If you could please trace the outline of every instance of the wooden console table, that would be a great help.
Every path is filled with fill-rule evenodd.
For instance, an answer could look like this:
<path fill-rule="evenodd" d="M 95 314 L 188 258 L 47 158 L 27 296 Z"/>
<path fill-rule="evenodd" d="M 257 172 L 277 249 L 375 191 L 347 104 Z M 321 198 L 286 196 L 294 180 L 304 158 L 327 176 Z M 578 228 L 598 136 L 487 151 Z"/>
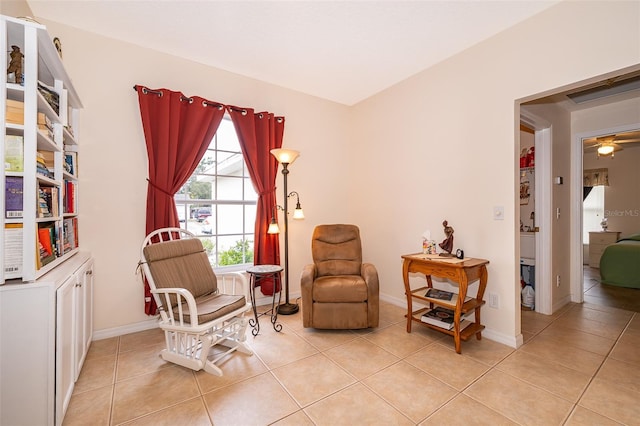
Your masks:
<path fill-rule="evenodd" d="M 479 341 L 481 338 L 481 332 L 485 327 L 481 324 L 480 309 L 485 303 L 483 299 L 488 277 L 486 265 L 490 264 L 488 260 L 472 258 L 463 259 L 436 257 L 432 255 L 415 254 L 403 255 L 403 277 L 408 310 L 407 316 L 407 333 L 411 332 L 412 321 L 453 336 L 457 353 L 461 353 L 461 340 L 467 340 L 475 334 Z M 424 296 L 427 290 L 432 287 L 432 276 L 448 279 L 459 284 L 458 296 L 455 303 L 427 297 Z M 435 305 L 441 306 L 454 310 L 454 327 L 449 330 L 421 321 L 422 314 Z M 409 273 L 424 273 L 428 284 L 422 288 L 411 289 L 409 281 Z M 460 331 L 461 316 L 474 311 L 474 322 Z M 478 290 L 476 296 L 467 296 L 468 285 L 479 279 Z M 430 306 L 413 311 L 413 303 L 414 299 Z"/>

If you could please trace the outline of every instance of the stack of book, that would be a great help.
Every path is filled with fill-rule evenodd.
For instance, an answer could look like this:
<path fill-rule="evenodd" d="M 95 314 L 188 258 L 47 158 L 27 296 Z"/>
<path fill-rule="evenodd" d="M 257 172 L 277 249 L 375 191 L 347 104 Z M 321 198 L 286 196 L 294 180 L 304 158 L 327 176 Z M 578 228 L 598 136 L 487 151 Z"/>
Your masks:
<path fill-rule="evenodd" d="M 36 172 L 40 175 L 50 178 L 54 177 L 53 176 L 48 167 L 45 158 L 45 156 L 42 152 L 38 151 L 36 155 Z"/>
<path fill-rule="evenodd" d="M 6 102 L 5 119 L 7 123 L 15 124 L 24 125 L 24 103 L 21 101 L 7 99 Z"/>
<path fill-rule="evenodd" d="M 38 196 L 37 213 L 37 217 L 41 218 L 52 217 L 53 215 L 51 211 L 52 200 L 51 197 L 51 193 L 44 190 L 44 188 L 38 188 Z"/>
<path fill-rule="evenodd" d="M 53 139 L 53 125 L 50 119 L 43 113 L 39 112 L 37 116 L 37 124 L 38 130 L 44 133 L 51 139 Z"/>
<path fill-rule="evenodd" d="M 453 310 L 438 306 L 432 309 L 427 310 L 421 317 L 421 321 L 448 330 L 454 329 L 454 312 Z M 461 316 L 460 326 L 460 330 L 462 330 L 470 325 L 472 322 Z"/>

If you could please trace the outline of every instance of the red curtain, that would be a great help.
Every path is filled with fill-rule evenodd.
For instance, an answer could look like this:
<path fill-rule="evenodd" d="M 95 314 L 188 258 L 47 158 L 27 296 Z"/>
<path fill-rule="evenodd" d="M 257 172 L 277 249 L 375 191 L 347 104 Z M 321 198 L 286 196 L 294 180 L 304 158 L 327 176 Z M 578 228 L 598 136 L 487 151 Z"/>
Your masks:
<path fill-rule="evenodd" d="M 196 96 L 188 98 L 181 93 L 163 89 L 150 89 L 138 85 L 134 87 L 138 93 L 139 103 L 148 156 L 148 179 L 146 225 L 146 233 L 165 227 L 179 227 L 179 221 L 174 200 L 175 193 L 184 185 L 199 163 L 217 130 L 225 111 L 224 106 Z M 145 312 L 149 315 L 155 315 L 157 307 L 145 282 Z"/>
<path fill-rule="evenodd" d="M 279 241 L 278 235 L 268 234 L 267 231 L 273 209 L 277 202 L 275 191 L 275 185 L 278 168 L 278 163 L 274 156 L 269 153 L 271 149 L 281 148 L 284 130 L 284 117 L 276 117 L 271 113 L 265 112 L 255 113 L 253 109 L 247 108 L 240 108 L 229 106 L 228 110 L 237 133 L 245 162 L 248 168 L 254 188 L 258 195 L 255 229 L 254 234 L 254 264 L 280 264 Z M 261 292 L 266 295 L 272 295 L 274 291 L 274 282 L 266 279 L 261 281 Z M 281 288 L 275 288 L 276 293 Z"/>

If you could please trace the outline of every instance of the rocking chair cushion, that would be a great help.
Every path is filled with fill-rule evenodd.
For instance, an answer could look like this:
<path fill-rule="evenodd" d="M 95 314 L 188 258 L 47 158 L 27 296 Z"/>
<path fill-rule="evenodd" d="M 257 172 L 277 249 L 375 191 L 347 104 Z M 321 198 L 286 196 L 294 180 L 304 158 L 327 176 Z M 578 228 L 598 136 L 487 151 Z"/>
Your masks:
<path fill-rule="evenodd" d="M 198 315 L 198 323 L 201 324 L 223 316 L 245 306 L 246 302 L 245 296 L 241 295 L 213 294 L 212 294 L 196 298 L 196 303 Z M 183 308 L 183 317 L 185 321 L 191 321 L 187 306 L 184 303 Z M 177 318 L 179 307 L 175 307 L 173 311 Z"/>
<path fill-rule="evenodd" d="M 144 254 L 154 279 L 156 288 L 172 288 L 177 287 L 186 289 L 197 299 L 202 296 L 217 293 L 217 280 L 200 240 L 196 238 L 164 242 L 160 244 L 152 244 L 144 247 Z M 177 302 L 173 299 L 172 306 L 176 306 Z"/>

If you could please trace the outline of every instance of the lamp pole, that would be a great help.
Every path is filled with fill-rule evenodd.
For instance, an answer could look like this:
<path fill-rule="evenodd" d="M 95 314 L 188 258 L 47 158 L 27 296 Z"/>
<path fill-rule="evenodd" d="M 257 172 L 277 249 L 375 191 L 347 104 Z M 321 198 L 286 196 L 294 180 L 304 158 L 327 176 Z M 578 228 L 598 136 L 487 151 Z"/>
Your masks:
<path fill-rule="evenodd" d="M 289 298 L 289 273 L 288 250 L 288 198 L 287 179 L 289 172 L 288 167 L 289 163 L 284 163 L 282 163 L 282 168 L 284 192 L 283 208 L 284 212 L 284 247 L 285 265 L 284 269 L 285 275 L 285 304 L 278 305 L 278 314 L 287 315 L 296 314 L 299 310 L 299 305 L 290 303 Z"/>

